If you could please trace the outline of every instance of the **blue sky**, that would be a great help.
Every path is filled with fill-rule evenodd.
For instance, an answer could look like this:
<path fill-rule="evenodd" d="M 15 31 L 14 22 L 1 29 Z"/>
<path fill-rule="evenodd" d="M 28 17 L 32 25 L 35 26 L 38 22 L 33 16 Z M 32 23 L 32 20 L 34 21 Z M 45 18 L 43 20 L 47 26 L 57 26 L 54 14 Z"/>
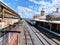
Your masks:
<path fill-rule="evenodd" d="M 14 10 L 18 13 L 19 13 L 22 18 L 33 18 L 34 15 L 39 14 L 40 14 L 41 9 L 44 8 L 45 12 L 45 15 L 51 13 L 51 12 L 56 10 L 57 7 L 60 8 L 60 0 L 3 0 L 3 2 L 4 2 Z"/>

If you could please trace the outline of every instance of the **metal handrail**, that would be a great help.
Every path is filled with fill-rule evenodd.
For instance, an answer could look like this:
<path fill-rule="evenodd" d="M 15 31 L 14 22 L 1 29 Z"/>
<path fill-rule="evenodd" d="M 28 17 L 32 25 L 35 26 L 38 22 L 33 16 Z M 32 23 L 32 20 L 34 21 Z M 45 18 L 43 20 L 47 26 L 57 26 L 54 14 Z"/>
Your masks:
<path fill-rule="evenodd" d="M 0 30 L 0 32 L 5 33 L 10 33 L 8 32 L 15 33 L 21 33 L 21 31 L 9 30 Z"/>

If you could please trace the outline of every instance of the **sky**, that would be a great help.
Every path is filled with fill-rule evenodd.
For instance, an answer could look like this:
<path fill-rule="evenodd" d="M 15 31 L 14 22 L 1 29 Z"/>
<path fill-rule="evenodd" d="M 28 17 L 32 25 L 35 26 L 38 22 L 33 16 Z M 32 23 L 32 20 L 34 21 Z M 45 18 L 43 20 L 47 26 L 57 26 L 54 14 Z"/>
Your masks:
<path fill-rule="evenodd" d="M 57 7 L 58 8 L 60 9 L 60 0 L 1 0 L 5 3 L 16 12 L 23 18 L 33 18 L 34 15 L 39 14 L 40 14 L 41 9 L 44 8 L 45 12 L 45 15 L 52 13 L 54 10 L 55 12 Z"/>

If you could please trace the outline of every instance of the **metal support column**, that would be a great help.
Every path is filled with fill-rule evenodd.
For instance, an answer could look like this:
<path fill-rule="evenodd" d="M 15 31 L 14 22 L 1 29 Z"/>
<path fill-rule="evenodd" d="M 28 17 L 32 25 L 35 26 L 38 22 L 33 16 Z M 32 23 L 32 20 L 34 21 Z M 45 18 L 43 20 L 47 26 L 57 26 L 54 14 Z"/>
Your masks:
<path fill-rule="evenodd" d="M 49 23 L 50 27 L 50 31 L 52 26 L 52 25 L 53 24 Z"/>
<path fill-rule="evenodd" d="M 58 23 L 57 25 L 57 31 L 58 29 Z"/>
<path fill-rule="evenodd" d="M 45 26 L 45 21 L 44 23 L 44 28 Z"/>

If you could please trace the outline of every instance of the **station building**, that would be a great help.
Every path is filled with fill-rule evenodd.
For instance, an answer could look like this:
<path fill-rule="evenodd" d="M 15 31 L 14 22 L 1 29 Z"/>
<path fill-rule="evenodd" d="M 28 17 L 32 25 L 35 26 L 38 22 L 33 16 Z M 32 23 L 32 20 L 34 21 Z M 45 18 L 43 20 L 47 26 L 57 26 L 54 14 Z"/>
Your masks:
<path fill-rule="evenodd" d="M 42 7 L 41 14 L 38 14 L 34 16 L 34 19 L 45 20 L 46 18 L 45 12 L 43 8 Z"/>
<path fill-rule="evenodd" d="M 33 19 L 36 21 L 36 25 L 38 25 L 47 29 L 50 30 L 50 33 L 52 31 L 52 33 L 56 34 L 60 36 L 59 30 L 60 31 L 60 13 L 58 8 L 56 8 L 56 11 L 53 12 L 47 15 L 44 15 L 44 12 L 45 12 L 43 9 L 41 10 L 41 15 L 36 18 Z M 59 34 L 58 33 L 59 33 Z"/>
<path fill-rule="evenodd" d="M 46 20 L 56 21 L 60 21 L 60 15 L 59 8 L 56 8 L 56 11 L 55 11 L 50 14 L 46 15 Z"/>

